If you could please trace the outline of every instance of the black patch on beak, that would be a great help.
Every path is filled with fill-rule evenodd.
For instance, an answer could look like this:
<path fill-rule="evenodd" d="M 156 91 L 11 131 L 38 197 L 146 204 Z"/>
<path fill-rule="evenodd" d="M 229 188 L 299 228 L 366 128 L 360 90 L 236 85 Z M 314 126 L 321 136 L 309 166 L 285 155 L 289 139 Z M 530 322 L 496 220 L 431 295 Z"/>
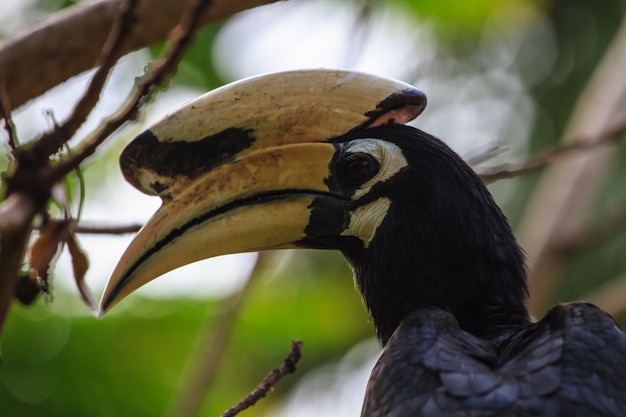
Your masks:
<path fill-rule="evenodd" d="M 426 107 L 427 101 L 426 95 L 418 89 L 412 88 L 407 89 L 395 92 L 378 103 L 375 110 L 371 110 L 364 114 L 368 118 L 365 122 L 351 130 L 351 132 L 366 128 L 370 126 L 378 120 L 382 116 L 389 112 L 410 106 L 416 106 L 420 109 L 414 117 L 422 111 Z"/>
<path fill-rule="evenodd" d="M 208 136 L 196 141 L 181 141 L 161 142 L 149 129 L 143 132 L 127 145 L 120 157 L 120 164 L 125 177 L 132 181 L 135 177 L 134 173 L 137 168 L 144 168 L 161 176 L 170 177 L 185 176 L 193 178 L 211 170 L 216 167 L 232 160 L 237 154 L 251 146 L 255 140 L 252 129 L 228 128 L 214 135 Z"/>

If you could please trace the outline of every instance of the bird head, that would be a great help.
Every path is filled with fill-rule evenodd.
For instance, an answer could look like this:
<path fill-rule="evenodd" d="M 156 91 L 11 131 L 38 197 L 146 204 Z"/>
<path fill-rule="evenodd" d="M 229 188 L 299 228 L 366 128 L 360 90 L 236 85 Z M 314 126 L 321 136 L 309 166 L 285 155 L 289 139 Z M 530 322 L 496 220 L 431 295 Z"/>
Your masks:
<path fill-rule="evenodd" d="M 492 283 L 487 275 L 505 270 L 508 262 L 524 262 L 506 221 L 481 181 L 465 163 L 443 143 L 423 131 L 404 125 L 422 112 L 427 102 L 424 93 L 402 82 L 351 71 L 315 70 L 271 74 L 236 82 L 206 94 L 168 116 L 130 142 L 120 157 L 124 177 L 140 191 L 162 197 L 163 204 L 129 245 L 108 282 L 100 305 L 103 313 L 140 286 L 175 268 L 206 258 L 232 253 L 300 247 L 341 250 L 354 268 L 356 280 L 384 343 L 404 314 L 425 305 L 448 307 L 448 299 L 485 298 L 508 302 L 508 287 Z M 526 290 L 524 279 L 506 285 Z M 478 263 L 484 272 L 469 266 Z"/>

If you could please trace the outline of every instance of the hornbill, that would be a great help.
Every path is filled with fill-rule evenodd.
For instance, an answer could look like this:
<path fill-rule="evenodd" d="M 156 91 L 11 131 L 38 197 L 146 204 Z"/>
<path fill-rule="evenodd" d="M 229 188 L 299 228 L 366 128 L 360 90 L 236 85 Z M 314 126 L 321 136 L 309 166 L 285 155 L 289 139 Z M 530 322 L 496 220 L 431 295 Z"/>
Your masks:
<path fill-rule="evenodd" d="M 372 317 L 383 350 L 368 382 L 362 416 L 626 416 L 626 337 L 610 316 L 591 304 L 577 303 L 556 306 L 539 322 L 532 321 L 525 304 L 528 295 L 524 257 L 505 217 L 480 179 L 459 156 L 434 136 L 404 124 L 421 113 L 427 103 L 424 94 L 408 84 L 352 71 L 314 70 L 270 74 L 237 82 L 202 96 L 143 132 L 126 147 L 120 158 L 124 177 L 141 191 L 162 197 L 162 206 L 135 237 L 111 276 L 100 305 L 103 313 L 135 289 L 170 270 L 201 259 L 229 253 L 286 248 L 339 249 L 352 267 L 356 284 Z"/>

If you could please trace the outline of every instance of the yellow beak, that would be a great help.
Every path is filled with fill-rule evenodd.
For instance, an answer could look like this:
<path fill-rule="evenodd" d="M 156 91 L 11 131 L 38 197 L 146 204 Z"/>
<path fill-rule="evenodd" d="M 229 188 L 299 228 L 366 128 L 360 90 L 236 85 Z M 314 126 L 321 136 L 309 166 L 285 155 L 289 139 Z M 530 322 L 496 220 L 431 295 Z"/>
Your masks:
<path fill-rule="evenodd" d="M 353 130 L 389 123 L 404 123 L 419 115 L 426 105 L 425 95 L 412 86 L 392 80 L 350 71 L 313 70 L 270 74 L 233 83 L 202 96 L 164 119 L 132 141 L 121 155 L 122 172 L 131 183 L 144 192 L 161 196 L 163 204 L 132 241 L 113 272 L 101 300 L 102 314 L 140 286 L 171 270 L 199 260 L 224 254 L 290 247 L 310 235 L 307 229 L 314 199 L 326 199 L 330 205 L 340 209 L 349 203 L 351 197 L 329 189 L 328 182 L 337 148 L 331 140 Z M 336 220 L 329 219 L 328 228 L 336 227 Z M 320 233 L 324 233 L 325 226 L 317 224 Z"/>

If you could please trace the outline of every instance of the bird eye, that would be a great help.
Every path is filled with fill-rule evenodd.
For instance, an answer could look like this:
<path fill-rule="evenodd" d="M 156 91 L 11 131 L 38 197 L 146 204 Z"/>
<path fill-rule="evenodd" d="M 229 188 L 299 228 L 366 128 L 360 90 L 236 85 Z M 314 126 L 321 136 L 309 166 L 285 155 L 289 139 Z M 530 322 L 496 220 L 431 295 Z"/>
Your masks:
<path fill-rule="evenodd" d="M 365 153 L 357 152 L 359 153 L 351 153 L 344 155 L 341 163 L 340 172 L 346 180 L 347 180 L 353 185 L 360 185 L 371 179 L 378 173 L 380 166 L 377 160 L 370 155 Z"/>

